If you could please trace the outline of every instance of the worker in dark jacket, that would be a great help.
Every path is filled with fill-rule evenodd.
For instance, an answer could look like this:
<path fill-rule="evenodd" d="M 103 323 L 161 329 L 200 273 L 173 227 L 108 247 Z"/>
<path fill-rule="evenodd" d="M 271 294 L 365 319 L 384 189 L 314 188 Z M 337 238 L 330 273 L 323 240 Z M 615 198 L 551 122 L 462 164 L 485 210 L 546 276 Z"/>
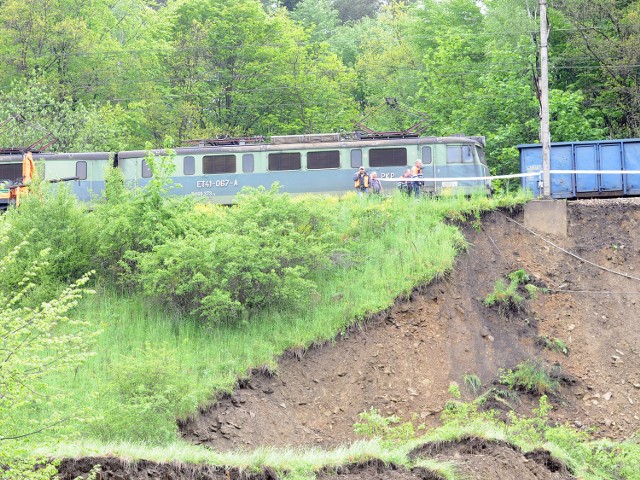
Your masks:
<path fill-rule="evenodd" d="M 354 182 L 354 186 L 359 195 L 361 195 L 368 192 L 369 186 L 369 176 L 364 167 L 362 165 L 353 177 Z"/>
<path fill-rule="evenodd" d="M 411 195 L 412 189 L 412 182 L 410 182 L 406 180 L 402 180 L 398 182 L 398 187 L 400 190 L 408 195 Z M 411 169 L 407 168 L 401 178 L 402 179 L 407 179 L 411 178 Z"/>

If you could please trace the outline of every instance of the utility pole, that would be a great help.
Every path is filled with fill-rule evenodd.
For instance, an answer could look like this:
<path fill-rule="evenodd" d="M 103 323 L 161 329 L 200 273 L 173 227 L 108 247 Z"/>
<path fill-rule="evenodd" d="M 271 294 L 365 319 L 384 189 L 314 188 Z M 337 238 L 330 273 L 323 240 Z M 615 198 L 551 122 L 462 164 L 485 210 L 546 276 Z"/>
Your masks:
<path fill-rule="evenodd" d="M 540 139 L 542 146 L 543 174 L 543 197 L 548 199 L 551 195 L 550 166 L 550 137 L 549 114 L 548 81 L 548 41 L 549 31 L 547 19 L 547 5 L 546 0 L 539 0 L 540 10 L 540 51 L 541 73 L 539 81 L 540 101 L 541 107 L 540 130 Z"/>

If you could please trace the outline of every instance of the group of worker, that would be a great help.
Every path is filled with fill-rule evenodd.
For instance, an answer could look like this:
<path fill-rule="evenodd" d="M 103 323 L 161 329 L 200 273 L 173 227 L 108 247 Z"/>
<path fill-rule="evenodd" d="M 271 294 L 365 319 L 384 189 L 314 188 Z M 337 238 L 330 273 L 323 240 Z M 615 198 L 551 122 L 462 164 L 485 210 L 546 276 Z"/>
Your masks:
<path fill-rule="evenodd" d="M 420 187 L 425 183 L 416 179 L 423 178 L 422 167 L 422 162 L 417 159 L 412 168 L 407 168 L 398 183 L 398 188 L 402 191 L 409 195 L 419 196 Z M 378 195 L 382 193 L 383 189 L 382 183 L 378 177 L 376 172 L 372 172 L 370 176 L 362 165 L 353 176 L 354 186 L 359 195 L 371 192 Z"/>

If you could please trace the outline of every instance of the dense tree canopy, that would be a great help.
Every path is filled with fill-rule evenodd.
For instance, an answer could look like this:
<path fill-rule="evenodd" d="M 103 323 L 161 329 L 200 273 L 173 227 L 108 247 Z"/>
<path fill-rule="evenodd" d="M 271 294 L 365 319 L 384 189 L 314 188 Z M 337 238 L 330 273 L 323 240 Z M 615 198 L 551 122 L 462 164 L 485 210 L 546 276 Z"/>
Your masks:
<path fill-rule="evenodd" d="M 222 135 L 267 135 L 352 130 L 354 120 L 365 114 L 376 129 L 404 129 L 416 121 L 407 111 L 425 112 L 431 124 L 427 134 L 464 133 L 486 135 L 490 162 L 495 172 L 516 169 L 515 144 L 537 141 L 539 104 L 534 79 L 537 73 L 538 21 L 537 4 L 520 0 L 465 0 L 363 1 L 351 2 L 337 0 L 274 2 L 255 0 L 171 0 L 160 2 L 141 0 L 4 0 L 0 5 L 0 121 L 16 112 L 51 131 L 59 140 L 56 150 L 116 150 L 143 147 L 148 140 L 158 146 L 166 136 L 184 140 Z M 640 135 L 640 1 L 560 0 L 550 6 L 550 92 L 552 141 L 563 141 Z M 2 147 L 33 142 L 42 132 L 25 125 L 0 133 Z M 387 96 L 397 98 L 406 110 L 375 110 Z"/>

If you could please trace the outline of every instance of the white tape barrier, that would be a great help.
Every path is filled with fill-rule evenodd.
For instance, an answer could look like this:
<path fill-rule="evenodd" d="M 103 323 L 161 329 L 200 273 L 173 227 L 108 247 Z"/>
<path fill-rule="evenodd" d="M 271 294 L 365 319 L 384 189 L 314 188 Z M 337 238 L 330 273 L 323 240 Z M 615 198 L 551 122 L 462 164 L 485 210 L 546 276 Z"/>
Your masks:
<path fill-rule="evenodd" d="M 407 178 L 402 177 L 394 178 L 378 178 L 378 180 L 386 182 L 443 182 L 491 180 L 530 177 L 542 177 L 543 171 L 534 172 L 515 174 L 477 177 L 443 177 L 429 178 L 425 177 Z M 626 171 L 617 170 L 550 170 L 550 174 L 621 174 L 625 175 L 636 174 L 640 174 L 640 170 L 624 170 Z"/>
<path fill-rule="evenodd" d="M 392 182 L 414 182 L 418 181 L 423 182 L 437 182 L 466 181 L 489 180 L 512 178 L 532 177 L 541 175 L 539 171 L 532 173 L 527 173 L 503 175 L 475 177 L 443 177 L 429 178 L 425 177 L 407 178 L 402 177 L 394 178 L 377 178 L 381 181 Z"/>

